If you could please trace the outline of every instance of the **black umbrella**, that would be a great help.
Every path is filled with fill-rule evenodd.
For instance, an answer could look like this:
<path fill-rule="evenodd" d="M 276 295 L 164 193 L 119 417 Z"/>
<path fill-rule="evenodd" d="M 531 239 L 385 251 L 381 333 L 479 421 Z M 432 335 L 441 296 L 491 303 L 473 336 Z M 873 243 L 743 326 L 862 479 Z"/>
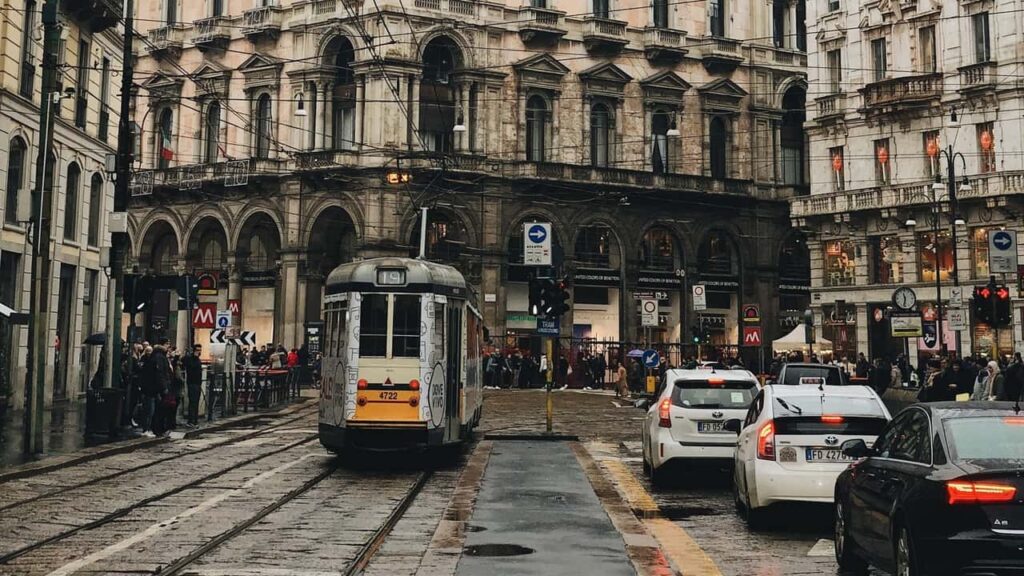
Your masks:
<path fill-rule="evenodd" d="M 106 343 L 106 334 L 102 332 L 98 333 L 95 333 L 89 336 L 84 342 L 85 345 L 101 346 Z"/>

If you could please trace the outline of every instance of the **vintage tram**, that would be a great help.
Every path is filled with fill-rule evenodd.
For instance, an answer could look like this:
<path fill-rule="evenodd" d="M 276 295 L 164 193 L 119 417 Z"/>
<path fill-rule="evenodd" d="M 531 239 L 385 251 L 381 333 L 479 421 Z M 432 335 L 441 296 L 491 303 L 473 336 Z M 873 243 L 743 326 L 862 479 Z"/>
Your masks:
<path fill-rule="evenodd" d="M 483 328 L 481 316 L 472 303 L 464 276 L 452 267 L 419 259 L 382 257 L 344 264 L 333 270 L 326 281 L 324 304 L 325 337 L 322 349 L 322 381 L 319 411 L 319 439 L 326 448 L 337 453 L 347 449 L 390 450 L 442 446 L 466 440 L 481 417 L 482 403 L 481 349 Z"/>

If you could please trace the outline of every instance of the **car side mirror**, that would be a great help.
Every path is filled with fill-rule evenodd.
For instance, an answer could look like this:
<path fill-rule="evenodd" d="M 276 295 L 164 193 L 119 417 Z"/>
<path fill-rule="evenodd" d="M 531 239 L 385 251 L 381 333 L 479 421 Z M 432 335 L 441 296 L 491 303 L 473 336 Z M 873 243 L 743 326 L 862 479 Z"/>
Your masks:
<path fill-rule="evenodd" d="M 852 439 L 843 442 L 840 448 L 843 455 L 844 455 L 854 458 L 863 458 L 870 455 L 871 451 L 862 439 Z"/>
<path fill-rule="evenodd" d="M 723 430 L 729 431 L 738 434 L 740 433 L 742 426 L 741 420 L 737 419 L 728 419 L 723 424 Z"/>

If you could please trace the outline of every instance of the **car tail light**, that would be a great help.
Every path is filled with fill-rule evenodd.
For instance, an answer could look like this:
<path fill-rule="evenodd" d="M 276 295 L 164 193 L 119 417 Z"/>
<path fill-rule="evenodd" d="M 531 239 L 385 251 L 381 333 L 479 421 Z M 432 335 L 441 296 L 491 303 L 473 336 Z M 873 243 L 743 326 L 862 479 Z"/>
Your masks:
<path fill-rule="evenodd" d="M 659 405 L 659 426 L 665 428 L 670 428 L 671 426 L 670 414 L 671 404 L 671 400 L 667 398 L 661 401 Z"/>
<path fill-rule="evenodd" d="M 414 379 L 409 382 L 409 385 L 410 389 L 415 391 L 420 389 L 420 382 L 416 379 Z"/>
<path fill-rule="evenodd" d="M 1003 419 L 1004 423 L 1011 425 L 1024 425 L 1024 417 L 1007 417 Z"/>
<path fill-rule="evenodd" d="M 706 381 L 710 386 L 715 387 L 724 386 L 726 380 L 719 378 L 710 378 Z"/>
<path fill-rule="evenodd" d="M 1016 488 L 1012 486 L 987 482 L 953 481 L 946 482 L 949 504 L 983 504 L 1008 502 L 1012 501 L 1016 493 Z"/>
<path fill-rule="evenodd" d="M 822 415 L 820 420 L 824 423 L 833 424 L 840 424 L 844 421 L 842 416 L 834 415 Z"/>
<path fill-rule="evenodd" d="M 357 388 L 361 390 L 363 390 L 367 389 L 368 385 L 368 383 L 366 379 L 359 379 L 357 383 Z"/>
<path fill-rule="evenodd" d="M 774 438 L 775 434 L 773 421 L 767 421 L 760 429 L 758 433 L 757 446 L 757 458 L 767 460 L 775 460 L 775 449 Z"/>
<path fill-rule="evenodd" d="M 416 407 L 418 404 L 418 398 L 414 396 L 410 398 L 408 402 L 411 407 Z"/>

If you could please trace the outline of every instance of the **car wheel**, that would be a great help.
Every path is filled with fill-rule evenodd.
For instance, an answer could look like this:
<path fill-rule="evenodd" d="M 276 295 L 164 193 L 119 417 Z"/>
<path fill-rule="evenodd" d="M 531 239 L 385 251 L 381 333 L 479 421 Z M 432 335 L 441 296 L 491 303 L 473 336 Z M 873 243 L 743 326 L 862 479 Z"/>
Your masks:
<path fill-rule="evenodd" d="M 745 518 L 748 528 L 755 531 L 763 530 L 766 526 L 767 520 L 766 508 L 755 508 L 748 492 L 746 493 Z"/>
<path fill-rule="evenodd" d="M 734 475 L 733 477 L 732 488 L 735 509 L 738 515 L 742 517 L 745 515 L 745 507 L 740 496 L 740 491 Z"/>
<path fill-rule="evenodd" d="M 642 450 L 642 465 L 644 474 L 650 476 L 651 474 L 652 468 L 647 456 L 647 450 L 645 445 Z"/>
<path fill-rule="evenodd" d="M 897 526 L 896 535 L 895 552 L 896 576 L 919 576 L 918 565 L 914 550 L 913 542 L 910 536 L 909 530 L 904 526 Z"/>
<path fill-rule="evenodd" d="M 848 516 L 846 509 L 841 499 L 836 498 L 834 528 L 835 555 L 838 566 L 845 572 L 856 574 L 866 574 L 868 566 L 864 560 L 853 553 L 849 545 Z"/>

